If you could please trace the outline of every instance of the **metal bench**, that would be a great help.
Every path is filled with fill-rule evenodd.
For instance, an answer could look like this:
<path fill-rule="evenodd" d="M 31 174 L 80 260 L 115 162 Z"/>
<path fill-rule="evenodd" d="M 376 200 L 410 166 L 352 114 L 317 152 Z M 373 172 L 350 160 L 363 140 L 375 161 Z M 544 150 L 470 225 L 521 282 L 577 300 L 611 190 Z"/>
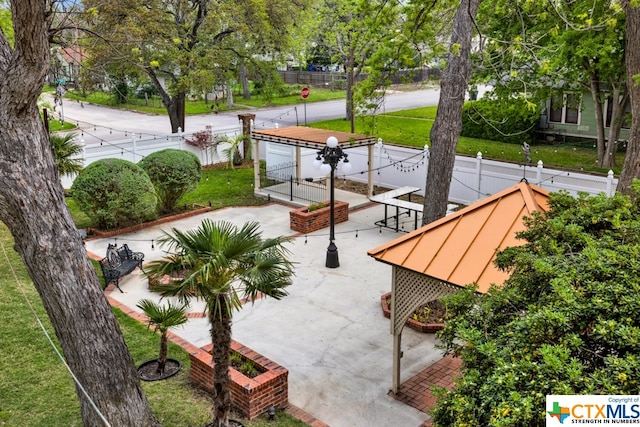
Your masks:
<path fill-rule="evenodd" d="M 109 244 L 107 250 L 107 256 L 100 261 L 102 271 L 106 285 L 113 283 L 122 292 L 123 292 L 119 285 L 119 279 L 124 276 L 130 273 L 137 267 L 142 268 L 142 263 L 145 255 L 141 252 L 135 252 L 131 251 L 127 244 L 123 244 L 119 249 L 116 244 Z"/>

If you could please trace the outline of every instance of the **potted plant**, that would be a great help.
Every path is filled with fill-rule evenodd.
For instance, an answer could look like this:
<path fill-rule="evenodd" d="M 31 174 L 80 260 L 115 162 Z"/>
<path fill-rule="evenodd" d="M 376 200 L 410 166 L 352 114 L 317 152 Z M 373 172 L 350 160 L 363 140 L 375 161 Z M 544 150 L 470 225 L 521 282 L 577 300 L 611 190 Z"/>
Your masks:
<path fill-rule="evenodd" d="M 140 301 L 137 305 L 148 318 L 148 327 L 153 326 L 155 331 L 160 332 L 160 346 L 158 358 L 153 360 L 146 361 L 138 367 L 138 372 L 141 379 L 147 381 L 151 381 L 165 379 L 175 375 L 181 368 L 181 363 L 177 360 L 168 358 L 168 341 L 167 334 L 169 329 L 173 327 L 182 325 L 187 322 L 186 311 L 188 304 L 178 305 L 174 305 L 170 302 L 162 306 L 149 299 L 145 299 Z"/>

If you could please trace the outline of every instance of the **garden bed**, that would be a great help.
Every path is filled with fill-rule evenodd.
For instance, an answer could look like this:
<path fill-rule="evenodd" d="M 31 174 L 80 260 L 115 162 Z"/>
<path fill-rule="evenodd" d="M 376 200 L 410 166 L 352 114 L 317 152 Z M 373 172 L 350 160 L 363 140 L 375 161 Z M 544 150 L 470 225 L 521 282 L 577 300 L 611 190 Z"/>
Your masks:
<path fill-rule="evenodd" d="M 288 406 L 288 370 L 267 358 L 235 341 L 232 341 L 231 348 L 233 352 L 240 354 L 243 362 L 250 361 L 257 374 L 252 379 L 231 366 L 229 370 L 230 378 L 230 386 L 233 408 L 243 417 L 252 420 L 267 411 L 269 407 L 282 408 Z M 200 388 L 209 393 L 213 392 L 213 367 L 211 353 L 213 346 L 209 344 L 201 349 L 201 351 L 190 354 L 191 366 L 189 375 L 192 382 Z"/>
<path fill-rule="evenodd" d="M 439 300 L 434 300 L 421 307 L 411 315 L 405 325 L 419 332 L 428 333 L 434 333 L 440 331 L 443 327 L 446 314 L 446 310 Z M 381 295 L 381 305 L 383 314 L 386 318 L 390 318 L 390 305 L 391 292 Z"/>
<path fill-rule="evenodd" d="M 307 234 L 330 226 L 330 214 L 331 210 L 329 201 L 321 202 L 322 207 L 313 205 L 296 209 L 290 211 L 290 228 L 301 233 Z M 341 201 L 335 201 L 334 208 L 334 224 L 344 222 L 348 220 L 349 212 L 349 204 Z"/>

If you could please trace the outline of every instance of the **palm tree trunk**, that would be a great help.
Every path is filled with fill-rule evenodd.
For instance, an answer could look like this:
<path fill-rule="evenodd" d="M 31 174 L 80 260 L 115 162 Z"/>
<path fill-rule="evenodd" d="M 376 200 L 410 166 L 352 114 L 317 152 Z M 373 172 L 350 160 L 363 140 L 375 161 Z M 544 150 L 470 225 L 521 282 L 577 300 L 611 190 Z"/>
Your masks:
<path fill-rule="evenodd" d="M 213 426 L 218 427 L 227 427 L 231 406 L 231 394 L 228 386 L 230 379 L 229 375 L 231 342 L 231 318 L 227 308 L 228 306 L 228 296 L 225 294 L 219 294 L 214 303 L 220 308 L 214 311 L 213 307 L 209 307 L 209 318 L 211 326 L 211 336 L 213 345 L 212 356 L 214 367 L 214 384 L 213 389 L 214 395 L 213 399 L 214 411 Z"/>
<path fill-rule="evenodd" d="M 157 361 L 157 373 L 164 374 L 166 364 L 167 360 L 168 350 L 168 346 L 167 341 L 168 341 L 166 332 L 161 334 L 160 344 L 160 348 L 159 357 Z"/>

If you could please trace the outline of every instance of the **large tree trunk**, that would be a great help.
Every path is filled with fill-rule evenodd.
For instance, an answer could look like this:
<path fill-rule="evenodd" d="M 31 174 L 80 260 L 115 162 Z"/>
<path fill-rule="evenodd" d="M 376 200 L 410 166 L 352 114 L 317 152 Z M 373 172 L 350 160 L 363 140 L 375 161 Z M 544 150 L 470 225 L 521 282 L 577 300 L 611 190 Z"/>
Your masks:
<path fill-rule="evenodd" d="M 349 54 L 347 60 L 347 71 L 346 94 L 346 118 L 350 123 L 350 132 L 353 133 L 355 132 L 354 98 L 355 72 L 355 49 L 350 46 L 349 49 Z M 363 66 L 360 63 L 359 66 Z"/>
<path fill-rule="evenodd" d="M 243 99 L 250 99 L 250 88 L 249 81 L 246 68 L 243 64 L 239 64 L 239 79 L 242 86 Z"/>
<path fill-rule="evenodd" d="M 605 129 L 603 109 L 600 86 L 598 76 L 593 72 L 589 70 L 587 65 L 585 67 L 589 73 L 589 88 L 593 100 L 596 125 L 597 141 L 597 165 L 604 168 L 603 164 L 605 157 L 606 150 L 605 149 Z M 588 59 L 584 61 L 588 64 Z"/>
<path fill-rule="evenodd" d="M 0 218 L 7 226 L 15 239 L 15 248 L 22 258 L 47 311 L 67 362 L 89 397 L 77 387 L 83 421 L 85 426 L 100 426 L 104 424 L 89 399 L 95 404 L 102 415 L 114 426 L 158 426 L 141 389 L 135 367 L 115 319 L 100 287 L 97 276 L 91 264 L 64 200 L 63 190 L 55 167 L 47 134 L 39 116 L 36 104 L 49 64 L 48 23 L 45 17 L 46 2 L 41 0 L 15 0 L 11 2 L 15 32 L 15 51 L 11 49 L 0 31 L 0 121 L 4 127 L 0 147 Z"/>
<path fill-rule="evenodd" d="M 231 408 L 231 396 L 229 388 L 230 377 L 229 375 L 231 344 L 231 317 L 227 310 L 229 303 L 225 294 L 220 294 L 217 298 L 217 305 L 222 308 L 217 313 L 211 306 L 209 309 L 209 318 L 211 326 L 211 336 L 213 345 L 212 358 L 214 365 L 213 427 L 228 427 L 228 421 Z"/>
<path fill-rule="evenodd" d="M 625 159 L 622 171 L 618 182 L 617 191 L 626 194 L 630 194 L 630 186 L 634 179 L 640 178 L 640 85 L 635 81 L 635 77 L 640 73 L 640 51 L 638 47 L 640 44 L 640 13 L 639 8 L 631 5 L 629 0 L 623 0 L 622 4 L 626 14 L 626 47 L 625 51 L 626 59 L 627 86 L 629 91 L 632 116 L 632 121 Z"/>
<path fill-rule="evenodd" d="M 446 69 L 441 79 L 441 87 L 437 114 L 430 135 L 431 143 L 430 156 L 426 182 L 423 215 L 423 226 L 446 215 L 449 192 L 455 158 L 457 142 L 462 129 L 462 109 L 471 71 L 471 61 L 470 57 L 471 43 L 474 31 L 474 21 L 481 0 L 463 0 L 460 5 L 454 18 L 452 34 Z"/>

